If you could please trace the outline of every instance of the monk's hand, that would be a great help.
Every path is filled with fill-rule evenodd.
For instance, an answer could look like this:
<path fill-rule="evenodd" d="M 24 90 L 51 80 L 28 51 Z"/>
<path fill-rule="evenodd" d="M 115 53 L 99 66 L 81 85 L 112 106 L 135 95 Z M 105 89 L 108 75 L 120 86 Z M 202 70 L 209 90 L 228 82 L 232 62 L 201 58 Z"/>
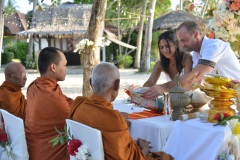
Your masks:
<path fill-rule="evenodd" d="M 143 97 L 146 99 L 154 99 L 163 94 L 164 92 L 163 87 L 160 85 L 155 85 L 151 87 L 143 94 Z"/>
<path fill-rule="evenodd" d="M 121 114 L 124 118 L 125 119 L 127 120 L 129 115 L 128 113 L 124 112 L 120 112 Z"/>
<path fill-rule="evenodd" d="M 126 120 L 128 127 L 132 126 L 131 125 L 131 122 L 128 120 Z"/>
<path fill-rule="evenodd" d="M 149 146 L 150 142 L 140 138 L 138 138 L 138 145 L 142 152 L 145 156 L 149 153 L 149 149 L 152 147 Z"/>

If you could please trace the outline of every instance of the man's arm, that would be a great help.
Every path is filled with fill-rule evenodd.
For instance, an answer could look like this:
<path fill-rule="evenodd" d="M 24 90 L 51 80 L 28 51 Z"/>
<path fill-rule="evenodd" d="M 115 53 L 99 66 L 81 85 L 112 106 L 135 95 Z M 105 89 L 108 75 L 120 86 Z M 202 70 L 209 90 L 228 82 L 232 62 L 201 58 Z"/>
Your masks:
<path fill-rule="evenodd" d="M 186 88 L 192 85 L 197 82 L 202 80 L 203 76 L 205 73 L 209 73 L 213 68 L 210 66 L 205 65 L 201 64 L 198 64 L 192 71 L 186 74 L 185 74 L 181 77 L 180 78 L 180 85 L 185 88 Z M 169 82 L 159 85 L 155 85 L 151 87 L 150 87 L 148 91 L 144 93 L 144 98 L 149 99 L 154 99 L 161 95 L 165 92 L 169 92 L 171 88 L 172 88 L 176 85 L 174 81 L 169 81 Z"/>

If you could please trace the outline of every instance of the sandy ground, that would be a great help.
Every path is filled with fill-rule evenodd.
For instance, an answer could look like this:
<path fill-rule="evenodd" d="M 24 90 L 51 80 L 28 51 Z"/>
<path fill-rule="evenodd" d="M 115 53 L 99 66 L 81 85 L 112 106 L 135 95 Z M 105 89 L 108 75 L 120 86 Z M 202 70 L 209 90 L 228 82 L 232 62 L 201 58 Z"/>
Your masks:
<path fill-rule="evenodd" d="M 58 82 L 61 87 L 63 92 L 65 95 L 74 99 L 77 95 L 78 96 L 82 95 L 83 75 L 83 73 L 82 66 L 67 66 L 67 73 L 65 81 Z M 124 99 L 128 98 L 127 94 L 124 92 L 124 88 L 128 85 L 134 84 L 137 85 L 143 85 L 144 82 L 149 78 L 150 74 L 151 73 L 139 73 L 137 69 L 119 69 L 120 73 L 121 87 L 117 99 Z M 25 86 L 22 90 L 24 95 L 26 95 L 26 90 L 28 85 L 40 75 L 37 71 L 38 70 L 27 70 L 28 72 L 28 78 Z M 1 85 L 5 78 L 4 75 L 4 65 L 2 65 L 0 75 L 0 83 Z M 165 77 L 166 76 L 162 75 L 157 83 L 161 83 L 165 82 Z"/>

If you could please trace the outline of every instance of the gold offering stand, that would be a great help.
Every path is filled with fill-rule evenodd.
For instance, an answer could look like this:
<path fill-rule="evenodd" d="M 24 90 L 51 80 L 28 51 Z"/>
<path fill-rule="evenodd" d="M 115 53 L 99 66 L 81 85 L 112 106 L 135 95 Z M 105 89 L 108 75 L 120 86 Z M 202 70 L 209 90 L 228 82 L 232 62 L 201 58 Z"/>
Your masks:
<path fill-rule="evenodd" d="M 233 110 L 230 106 L 235 103 L 230 99 L 238 97 L 237 96 L 237 93 L 235 89 L 231 88 L 226 88 L 225 86 L 231 83 L 231 79 L 225 77 L 208 74 L 204 76 L 204 81 L 211 85 L 203 86 L 200 89 L 206 93 L 206 95 L 207 95 L 214 98 L 214 99 L 210 101 L 210 109 L 208 115 L 208 122 L 217 123 L 216 119 L 215 121 L 214 119 L 215 115 L 220 112 L 226 112 L 230 114 L 232 116 L 236 114 L 234 108 Z"/>

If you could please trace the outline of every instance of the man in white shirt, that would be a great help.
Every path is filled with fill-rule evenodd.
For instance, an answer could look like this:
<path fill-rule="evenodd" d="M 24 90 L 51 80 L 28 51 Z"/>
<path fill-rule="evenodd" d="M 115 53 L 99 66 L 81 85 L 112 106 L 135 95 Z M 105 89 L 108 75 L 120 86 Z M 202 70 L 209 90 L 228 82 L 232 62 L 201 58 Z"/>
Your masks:
<path fill-rule="evenodd" d="M 193 52 L 193 67 L 194 67 L 192 71 L 184 75 L 180 79 L 180 83 L 182 87 L 186 88 L 192 85 L 197 82 L 202 80 L 204 74 L 211 72 L 216 73 L 216 70 L 220 74 L 233 79 L 240 79 L 240 65 L 238 60 L 231 48 L 229 44 L 219 39 L 209 39 L 205 36 L 201 35 L 201 31 L 199 27 L 195 22 L 191 21 L 185 21 L 177 28 L 176 33 L 179 43 L 180 47 L 185 50 L 189 52 Z M 153 99 L 157 97 L 165 92 L 169 92 L 170 89 L 176 85 L 174 81 L 172 81 L 159 85 L 155 85 L 149 88 L 148 92 L 145 92 L 144 97 L 149 99 Z"/>

